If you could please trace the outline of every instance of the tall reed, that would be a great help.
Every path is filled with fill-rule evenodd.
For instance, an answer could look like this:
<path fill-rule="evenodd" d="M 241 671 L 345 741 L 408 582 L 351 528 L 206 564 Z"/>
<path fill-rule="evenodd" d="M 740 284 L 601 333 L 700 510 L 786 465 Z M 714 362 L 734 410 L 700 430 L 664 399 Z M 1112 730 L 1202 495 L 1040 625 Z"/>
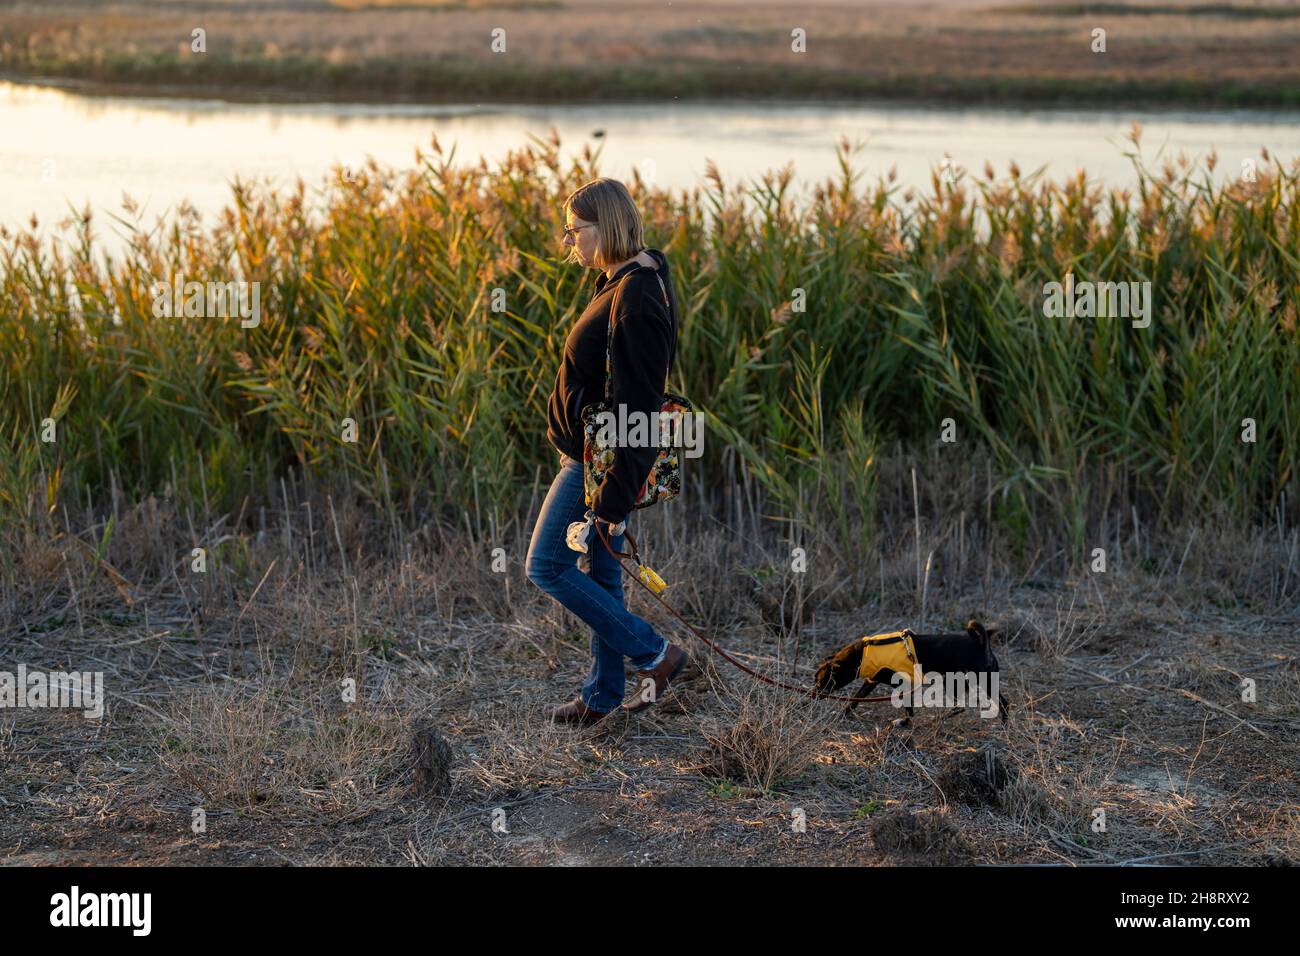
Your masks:
<path fill-rule="evenodd" d="M 1210 507 L 1250 520 L 1297 516 L 1300 421 L 1300 166 L 1263 158 L 1255 180 L 1213 184 L 1212 166 L 1166 163 L 1159 175 L 1138 164 L 1137 193 L 1089 185 L 1082 174 L 1058 183 L 1019 173 L 935 177 L 924 195 L 901 196 L 892 174 L 865 186 L 846 142 L 839 144 L 840 172 L 797 203 L 788 166 L 741 190 L 712 170 L 698 188 L 670 192 L 632 180 L 651 242 L 668 250 L 684 312 L 673 383 L 706 413 L 706 456 L 686 466 L 717 483 L 728 447 L 788 517 L 820 508 L 845 530 L 873 514 L 880 455 L 898 447 L 938 446 L 990 474 L 999 501 L 1049 507 L 1077 547 L 1098 510 L 1123 505 L 1168 521 Z M 555 463 L 545 437 L 545 407 L 566 333 L 590 296 L 592 276 L 560 263 L 561 197 L 597 172 L 599 152 L 562 161 L 555 133 L 510 152 L 496 169 L 457 162 L 436 143 L 409 172 L 370 167 L 327 183 L 322 199 L 236 182 L 232 204 L 209 231 L 187 210 L 158 230 L 130 218 L 131 246 L 121 258 L 104 257 L 88 214 L 71 224 L 67 249 L 0 231 L 0 521 L 22 525 L 70 503 L 172 491 L 229 511 L 295 466 L 349 485 L 384 510 L 500 522 L 526 504 L 536 467 Z M 234 319 L 155 317 L 149 287 L 178 274 L 201 281 L 261 281 L 264 316 L 255 329 Z M 1042 287 L 1069 272 L 1078 280 L 1152 282 L 1155 317 L 1144 330 L 1121 318 L 1045 318 Z M 952 419 L 957 442 L 939 445 L 945 419 Z M 1255 419 L 1257 441 L 1240 441 L 1245 418 Z M 344 442 L 345 419 L 356 423 L 356 442 Z"/>

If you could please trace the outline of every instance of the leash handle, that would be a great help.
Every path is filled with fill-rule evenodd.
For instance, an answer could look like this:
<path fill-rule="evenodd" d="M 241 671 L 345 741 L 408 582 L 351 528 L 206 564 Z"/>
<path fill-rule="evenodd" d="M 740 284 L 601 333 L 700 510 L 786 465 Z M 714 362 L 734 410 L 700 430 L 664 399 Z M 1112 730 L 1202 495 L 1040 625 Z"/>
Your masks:
<path fill-rule="evenodd" d="M 858 697 L 823 693 L 776 680 L 759 673 L 733 657 L 720 647 L 702 635 L 674 609 L 665 601 L 638 575 L 631 575 L 657 601 L 685 626 L 698 639 L 734 666 L 758 680 L 780 689 L 789 690 L 815 699 L 851 702 L 882 702 L 892 700 L 893 695 Z M 613 549 L 601 523 L 596 522 L 597 533 L 606 549 L 626 573 L 621 557 L 632 557 L 642 568 L 635 539 L 626 529 L 624 533 L 631 547 L 631 553 L 617 552 Z"/>

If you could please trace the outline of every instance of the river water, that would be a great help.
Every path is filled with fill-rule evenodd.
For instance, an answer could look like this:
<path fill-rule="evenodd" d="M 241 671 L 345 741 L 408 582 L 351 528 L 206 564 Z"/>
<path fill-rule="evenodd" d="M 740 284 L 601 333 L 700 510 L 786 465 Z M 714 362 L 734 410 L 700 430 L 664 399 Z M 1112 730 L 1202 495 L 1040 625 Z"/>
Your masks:
<path fill-rule="evenodd" d="M 43 229 L 89 203 L 107 249 L 121 248 L 121 229 L 107 215 L 122 214 L 123 193 L 142 205 L 147 225 L 188 199 L 208 220 L 230 201 L 229 183 L 236 176 L 290 186 L 299 176 L 311 187 L 319 185 L 337 164 L 361 164 L 369 157 L 399 168 L 413 165 L 417 148 L 427 152 L 434 134 L 446 150 L 455 144 L 457 161 L 497 161 L 535 136 L 558 130 L 563 155 L 601 146 L 600 173 L 624 179 L 634 167 L 655 184 L 679 189 L 700 186 L 709 159 L 729 182 L 744 183 L 793 161 L 797 194 L 837 173 L 835 145 L 843 136 L 865 144 L 853 160 L 865 186 L 895 167 L 900 184 L 928 187 L 932 170 L 947 161 L 981 175 L 986 161 L 1003 177 L 1013 159 L 1025 173 L 1046 165 L 1046 176 L 1066 176 L 1082 167 L 1092 179 L 1119 186 L 1136 182 L 1126 135 L 1135 120 L 1143 125 L 1142 156 L 1150 166 L 1182 153 L 1199 162 L 1215 149 L 1219 158 L 1217 179 L 1240 174 L 1245 160 L 1259 161 L 1261 147 L 1288 162 L 1300 155 L 1300 114 L 1253 111 L 1174 112 L 950 109 L 849 104 L 767 104 L 763 103 L 547 106 L 386 106 L 330 104 L 242 104 L 211 100 L 88 96 L 44 86 L 0 82 L 0 223 L 14 229 L 36 216 Z"/>

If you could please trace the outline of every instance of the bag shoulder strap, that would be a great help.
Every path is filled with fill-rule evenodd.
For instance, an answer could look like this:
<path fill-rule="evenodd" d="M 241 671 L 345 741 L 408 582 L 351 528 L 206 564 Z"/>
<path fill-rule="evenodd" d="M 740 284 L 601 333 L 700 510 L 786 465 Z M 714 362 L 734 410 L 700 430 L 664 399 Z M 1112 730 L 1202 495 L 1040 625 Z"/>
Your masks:
<path fill-rule="evenodd" d="M 612 409 L 612 364 L 611 360 L 612 340 L 612 332 L 616 311 L 623 285 L 626 280 L 626 275 L 616 286 L 609 310 L 607 324 L 607 337 L 604 398 L 606 405 Z"/>
<path fill-rule="evenodd" d="M 612 406 L 612 364 L 611 360 L 612 342 L 612 330 L 618 302 L 624 285 L 632 273 L 630 272 L 621 279 L 616 287 L 610 308 L 607 325 L 607 340 L 605 374 L 605 403 Z M 670 301 L 661 277 L 656 270 L 655 276 L 660 285 L 671 323 L 672 321 L 672 310 Z M 672 359 L 670 352 L 669 367 L 665 373 L 664 392 L 667 391 Z M 676 335 L 674 322 L 674 348 Z"/>

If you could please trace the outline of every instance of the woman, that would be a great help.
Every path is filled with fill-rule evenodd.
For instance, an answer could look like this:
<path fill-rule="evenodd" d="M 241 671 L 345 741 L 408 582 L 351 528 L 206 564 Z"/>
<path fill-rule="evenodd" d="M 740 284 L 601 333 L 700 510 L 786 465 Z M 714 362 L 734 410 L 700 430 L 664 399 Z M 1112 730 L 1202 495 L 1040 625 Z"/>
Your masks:
<path fill-rule="evenodd" d="M 563 357 L 548 404 L 548 439 L 560 453 L 560 468 L 545 498 L 532 537 L 526 563 L 527 578 L 591 627 L 592 668 L 577 698 L 544 710 L 553 722 L 587 725 L 595 723 L 619 707 L 625 691 L 624 657 L 637 669 L 637 689 L 623 710 L 638 711 L 656 701 L 688 661 L 686 652 L 657 633 L 649 623 L 625 610 L 621 567 L 595 533 L 587 536 L 590 575 L 576 568 L 577 553 L 565 541 L 569 525 L 593 516 L 615 552 L 623 549 L 623 533 L 640 489 L 658 454 L 657 447 L 619 447 L 588 512 L 583 487 L 583 432 L 580 409 L 604 398 L 607 332 L 611 321 L 612 412 L 658 414 L 675 351 L 678 310 L 664 253 L 644 247 L 642 218 L 624 184 L 603 177 L 584 184 L 564 201 L 566 260 L 598 271 L 594 296 L 565 340 Z M 618 289 L 617 315 L 609 314 Z"/>

